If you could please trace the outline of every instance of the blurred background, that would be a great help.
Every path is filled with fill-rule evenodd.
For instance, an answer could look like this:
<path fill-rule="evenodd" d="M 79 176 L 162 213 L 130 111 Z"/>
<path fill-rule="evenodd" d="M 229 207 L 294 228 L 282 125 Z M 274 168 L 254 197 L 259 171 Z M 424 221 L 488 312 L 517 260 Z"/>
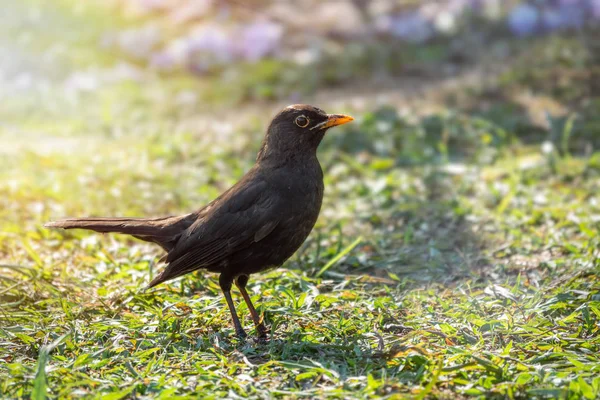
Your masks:
<path fill-rule="evenodd" d="M 449 369 L 434 386 L 437 393 L 511 397 L 525 386 L 541 396 L 599 396 L 600 380 L 581 366 L 599 362 L 597 308 L 598 279 L 600 231 L 600 0 L 386 0 L 252 0 L 0 0 L 0 265 L 0 301 L 9 312 L 0 316 L 10 334 L 0 335 L 0 374 L 9 397 L 23 397 L 34 373 L 39 346 L 74 331 L 59 351 L 50 380 L 55 395 L 118 392 L 126 381 L 140 379 L 129 366 L 144 370 L 154 352 L 118 337 L 164 344 L 163 358 L 188 369 L 200 358 L 214 361 L 214 352 L 241 371 L 255 371 L 233 356 L 220 336 L 229 324 L 214 276 L 188 276 L 147 295 L 138 291 L 156 271 L 157 247 L 116 235 L 96 235 L 79 231 L 63 233 L 40 228 L 43 222 L 67 216 L 139 216 L 180 214 L 206 204 L 239 179 L 251 167 L 268 123 L 279 109 L 291 103 L 311 103 L 331 113 L 351 113 L 357 120 L 329 133 L 318 150 L 327 187 L 321 216 L 307 243 L 282 269 L 251 279 L 252 292 L 259 296 L 268 325 L 301 344 L 292 351 L 274 344 L 265 354 L 245 353 L 251 361 L 314 358 L 333 370 L 325 386 L 341 390 L 341 396 L 378 393 L 373 375 L 405 392 L 430 384 L 437 361 L 431 357 L 451 345 L 466 353 L 443 353 Z M 253 383 L 253 390 L 294 389 L 317 386 L 317 372 L 297 375 L 297 365 L 273 373 L 276 379 Z M 193 377 L 160 370 L 147 375 L 157 391 L 167 388 L 185 393 L 197 387 Z M 96 362 L 84 354 L 114 354 L 112 363 L 97 366 L 103 378 L 90 385 L 68 361 L 82 356 L 81 366 Z M 428 351 L 396 359 L 397 346 L 420 342 Z M 226 367 L 208 376 L 207 391 L 223 387 Z M 380 332 L 382 358 L 371 358 L 373 327 Z M 326 343 L 341 344 L 351 346 L 342 358 L 338 347 L 316 347 Z M 490 344 L 481 339 L 497 332 L 507 335 Z M 416 330 L 432 326 L 441 336 Z M 469 353 L 490 351 L 471 361 Z M 571 341 L 557 343 L 563 332 Z M 536 357 L 545 350 L 555 358 Z M 368 374 L 362 381 L 345 378 Z M 562 385 L 557 392 L 539 392 Z M 496 362 L 496 370 L 481 359 Z"/>
<path fill-rule="evenodd" d="M 259 121 L 264 125 L 280 106 L 296 102 L 317 103 L 330 109 L 351 108 L 366 118 L 368 112 L 388 107 L 383 122 L 410 123 L 419 117 L 438 115 L 423 128 L 430 141 L 411 145 L 411 136 L 393 137 L 386 131 L 382 138 L 361 135 L 343 144 L 358 151 L 367 145 L 403 164 L 441 154 L 436 142 L 446 110 L 482 117 L 505 135 L 490 134 L 496 144 L 509 142 L 513 139 L 557 141 L 566 119 L 575 112 L 571 145 L 581 150 L 596 140 L 598 80 L 600 2 L 593 0 L 500 1 L 494 0 L 410 1 L 296 1 L 120 0 L 79 2 L 60 0 L 51 2 L 28 0 L 20 2 L 6 2 L 0 25 L 0 110 L 1 132 L 7 138 L 3 153 L 25 148 L 38 153 L 80 144 L 80 138 L 130 136 L 181 132 L 206 137 L 216 129 L 229 144 L 209 151 L 224 150 L 231 145 L 229 135 L 245 142 L 237 127 Z M 449 146 L 469 139 L 473 129 L 463 127 L 445 139 Z M 458 146 L 462 152 L 482 143 L 477 140 Z M 384 141 L 399 141 L 393 147 Z M 41 142 L 26 139 L 40 137 Z"/>
<path fill-rule="evenodd" d="M 365 112 L 387 104 L 403 116 L 438 112 L 440 106 L 491 114 L 492 121 L 513 131 L 516 124 L 529 123 L 549 130 L 550 118 L 568 114 L 571 109 L 588 110 L 598 89 L 597 66 L 599 50 L 596 27 L 600 19 L 600 1 L 590 0 L 501 1 L 497 0 L 395 1 L 362 0 L 306 1 L 117 0 L 78 2 L 63 0 L 48 2 L 29 0 L 15 3 L 6 2 L 0 28 L 2 36 L 0 73 L 3 131 L 20 127 L 32 134 L 31 124 L 71 114 L 89 126 L 124 113 L 135 115 L 136 100 L 152 102 L 163 115 L 201 115 L 216 112 L 254 113 L 257 106 L 264 110 L 263 121 L 282 103 L 311 102 L 350 106 Z M 103 97 L 117 97 L 121 101 L 102 107 Z M 51 133 L 62 135 L 70 126 Z M 526 112 L 531 119 L 517 118 Z M 233 123 L 228 117 L 222 123 Z"/>

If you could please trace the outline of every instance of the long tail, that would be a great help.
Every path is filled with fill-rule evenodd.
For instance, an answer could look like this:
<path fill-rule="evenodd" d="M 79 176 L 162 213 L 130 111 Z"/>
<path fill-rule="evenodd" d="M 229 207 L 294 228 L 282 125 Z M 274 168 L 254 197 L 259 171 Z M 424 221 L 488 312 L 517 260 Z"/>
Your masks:
<path fill-rule="evenodd" d="M 155 218 L 71 218 L 47 223 L 43 226 L 51 228 L 76 229 L 85 229 L 105 233 L 112 232 L 132 235 L 140 239 L 156 243 L 162 246 L 165 250 L 169 251 L 182 232 L 190 226 L 195 221 L 195 213 L 185 215 Z"/>

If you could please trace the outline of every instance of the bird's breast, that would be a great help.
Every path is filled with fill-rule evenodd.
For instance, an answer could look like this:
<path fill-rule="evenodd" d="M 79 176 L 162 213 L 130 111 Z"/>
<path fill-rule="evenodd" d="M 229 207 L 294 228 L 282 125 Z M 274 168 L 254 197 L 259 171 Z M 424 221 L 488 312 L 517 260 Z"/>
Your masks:
<path fill-rule="evenodd" d="M 307 212 L 318 212 L 320 209 L 324 191 L 323 176 L 320 166 L 318 163 L 309 163 L 294 168 L 290 168 L 286 171 L 282 171 L 279 179 L 282 196 L 289 205 L 298 213 L 303 214 L 303 210 Z"/>

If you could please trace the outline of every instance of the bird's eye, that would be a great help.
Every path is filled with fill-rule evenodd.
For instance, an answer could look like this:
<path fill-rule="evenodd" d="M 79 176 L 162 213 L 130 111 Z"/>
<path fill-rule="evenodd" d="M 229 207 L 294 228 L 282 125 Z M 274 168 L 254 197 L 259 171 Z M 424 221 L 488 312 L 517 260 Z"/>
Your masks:
<path fill-rule="evenodd" d="M 300 116 L 298 116 L 295 120 L 295 124 L 300 127 L 303 128 L 307 127 L 310 122 L 310 121 L 306 116 L 302 115 Z"/>

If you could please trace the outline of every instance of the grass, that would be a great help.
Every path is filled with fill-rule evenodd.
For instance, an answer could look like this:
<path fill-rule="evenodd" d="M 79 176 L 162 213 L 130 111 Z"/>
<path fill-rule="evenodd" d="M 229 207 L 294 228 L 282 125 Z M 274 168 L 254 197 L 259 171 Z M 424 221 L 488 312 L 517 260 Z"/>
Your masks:
<path fill-rule="evenodd" d="M 229 397 L 332 398 L 598 398 L 600 394 L 600 166 L 597 124 L 590 101 L 544 128 L 536 125 L 523 110 L 503 96 L 529 82 L 506 75 L 490 107 L 453 106 L 433 115 L 402 117 L 395 106 L 358 108 L 320 103 L 326 110 L 356 115 L 354 126 L 330 132 L 318 153 L 325 171 L 326 197 L 318 225 L 300 251 L 281 268 L 252 277 L 248 289 L 272 331 L 267 342 L 237 340 L 214 275 L 198 273 L 146 292 L 141 289 L 158 271 L 159 248 L 123 236 L 45 230 L 42 222 L 68 215 L 164 215 L 186 212 L 206 203 L 237 180 L 250 166 L 269 118 L 279 105 L 245 109 L 235 118 L 200 112 L 198 103 L 172 101 L 189 86 L 153 76 L 144 84 L 120 83 L 82 94 L 65 111 L 31 107 L 29 95 L 13 100 L 0 131 L 4 143 L 0 165 L 0 391 L 3 398 L 96 398 L 100 399 Z M 234 293 L 245 327 L 252 328 L 249 313 L 238 294 Z M 51 89 L 57 105 L 68 99 L 59 87 Z M 517 64 L 512 76 L 524 77 Z M 486 93 L 474 93 L 484 104 Z"/>

